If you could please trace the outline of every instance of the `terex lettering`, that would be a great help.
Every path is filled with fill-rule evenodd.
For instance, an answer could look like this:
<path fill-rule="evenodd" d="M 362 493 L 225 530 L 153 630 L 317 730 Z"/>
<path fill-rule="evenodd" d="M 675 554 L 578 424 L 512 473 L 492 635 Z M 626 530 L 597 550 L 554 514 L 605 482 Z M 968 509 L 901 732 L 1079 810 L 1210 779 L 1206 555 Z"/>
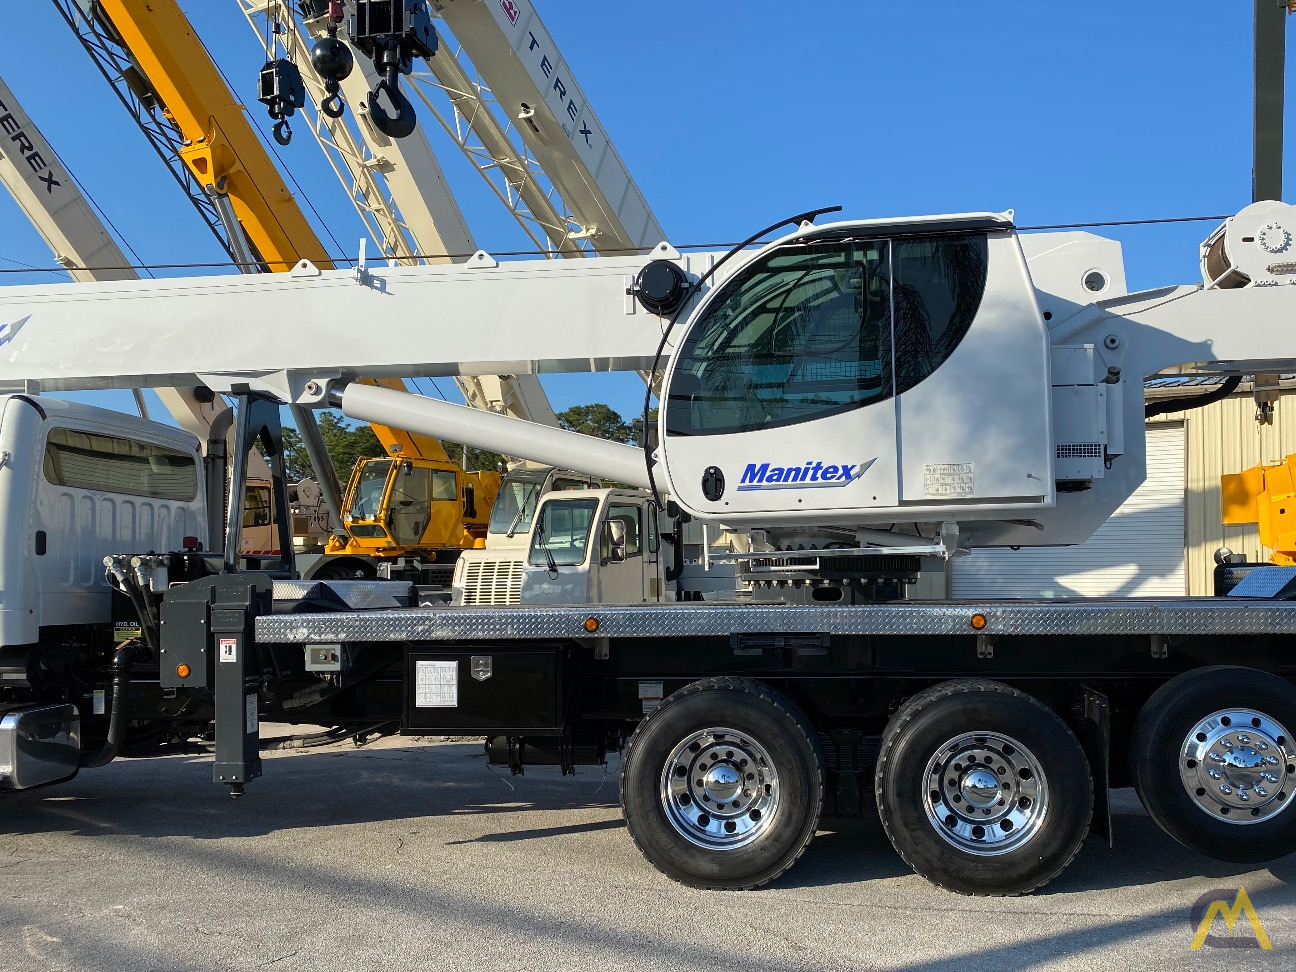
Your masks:
<path fill-rule="evenodd" d="M 533 32 L 528 31 L 528 51 L 540 53 L 539 67 L 545 78 L 552 81 L 552 90 L 573 124 L 580 120 L 581 108 L 568 93 L 568 85 L 556 71 L 555 66 L 547 54 L 539 50 L 539 42 Z M 579 134 L 583 135 L 589 145 L 591 132 L 586 121 L 579 130 Z M 564 122 L 564 129 L 570 137 L 571 131 Z"/>
<path fill-rule="evenodd" d="M 45 185 L 47 193 L 52 194 L 55 187 L 63 184 L 55 178 L 53 171 L 23 129 L 23 125 L 3 101 L 0 101 L 0 132 L 9 137 L 9 141 L 14 143 L 18 154 L 38 176 L 39 180 Z"/>
<path fill-rule="evenodd" d="M 808 460 L 801 466 L 774 466 L 768 462 L 747 464 L 740 481 L 737 491 L 747 491 L 773 489 L 834 488 L 845 487 L 861 478 L 876 461 L 876 457 L 860 463 L 850 461 L 831 463 L 820 460 Z"/>

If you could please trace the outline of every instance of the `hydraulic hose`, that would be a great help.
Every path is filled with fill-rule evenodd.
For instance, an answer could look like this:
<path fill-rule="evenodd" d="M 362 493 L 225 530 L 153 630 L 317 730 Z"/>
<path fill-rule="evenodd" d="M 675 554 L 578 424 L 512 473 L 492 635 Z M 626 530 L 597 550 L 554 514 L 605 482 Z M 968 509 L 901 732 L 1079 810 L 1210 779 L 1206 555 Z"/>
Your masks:
<path fill-rule="evenodd" d="M 1203 407 L 1225 399 L 1237 389 L 1242 380 L 1241 376 L 1231 376 L 1223 381 L 1217 389 L 1201 395 L 1170 398 L 1145 404 L 1145 418 Z"/>
<path fill-rule="evenodd" d="M 131 670 L 135 659 L 136 647 L 126 644 L 118 649 L 113 659 L 112 704 L 107 741 L 101 750 L 93 755 L 83 754 L 79 765 L 84 768 L 102 767 L 112 761 L 119 753 L 124 740 Z"/>

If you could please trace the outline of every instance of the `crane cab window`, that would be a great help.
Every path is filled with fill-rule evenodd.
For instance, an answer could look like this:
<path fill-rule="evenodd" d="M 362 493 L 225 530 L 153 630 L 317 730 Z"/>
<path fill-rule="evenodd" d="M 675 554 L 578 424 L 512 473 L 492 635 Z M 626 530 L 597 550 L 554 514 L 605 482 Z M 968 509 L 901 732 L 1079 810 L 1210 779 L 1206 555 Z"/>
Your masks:
<path fill-rule="evenodd" d="M 584 563 L 591 529 L 599 503 L 597 499 L 551 502 L 543 506 L 538 514 L 527 562 L 534 566 L 572 566 Z"/>
<path fill-rule="evenodd" d="M 457 483 L 454 471 L 438 470 L 406 460 L 399 464 L 389 496 L 388 523 L 393 540 L 403 546 L 416 546 L 421 543 L 431 521 L 432 501 L 457 500 Z"/>
<path fill-rule="evenodd" d="M 457 478 L 454 472 L 446 470 L 432 470 L 432 499 L 436 501 L 448 500 L 453 501 L 458 499 L 458 493 Z"/>
<path fill-rule="evenodd" d="M 494 534 L 505 534 L 510 537 L 519 532 L 526 534 L 530 529 L 532 516 L 542 491 L 546 473 L 539 471 L 509 472 L 502 485 L 491 511 L 488 532 Z"/>
<path fill-rule="evenodd" d="M 358 520 L 373 520 L 378 514 L 392 461 L 388 459 L 365 460 L 353 491 L 353 495 L 348 513 L 351 518 Z"/>
<path fill-rule="evenodd" d="M 694 324 L 684 342 L 667 396 L 666 433 L 673 435 L 727 434 L 795 424 L 881 402 L 916 385 L 944 361 L 965 335 L 978 309 L 986 281 L 986 237 L 980 233 L 889 240 L 843 239 L 788 245 L 765 255 L 733 278 Z"/>
<path fill-rule="evenodd" d="M 242 522 L 244 528 L 262 527 L 271 525 L 273 521 L 272 490 L 269 485 L 254 484 L 245 487 Z"/>
<path fill-rule="evenodd" d="M 139 440 L 66 428 L 56 428 L 49 430 L 43 461 L 43 477 L 52 485 L 79 489 L 123 494 L 177 502 L 192 502 L 197 496 L 197 463 L 194 455 Z"/>

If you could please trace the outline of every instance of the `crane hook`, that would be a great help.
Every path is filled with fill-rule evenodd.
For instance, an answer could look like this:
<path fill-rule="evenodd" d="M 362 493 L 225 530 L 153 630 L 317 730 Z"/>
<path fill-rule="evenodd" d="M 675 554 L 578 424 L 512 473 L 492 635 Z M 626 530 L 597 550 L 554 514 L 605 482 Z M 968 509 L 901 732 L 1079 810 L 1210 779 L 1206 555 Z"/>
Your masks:
<path fill-rule="evenodd" d="M 335 119 L 342 117 L 345 110 L 345 106 L 339 92 L 335 90 L 326 98 L 320 103 L 320 109 L 327 117 Z"/>
<path fill-rule="evenodd" d="M 396 84 L 382 79 L 369 97 L 369 111 L 371 119 L 379 131 L 391 138 L 405 138 L 412 134 L 417 126 L 417 116 L 413 105 Z M 390 116 L 380 103 L 377 97 L 385 91 L 398 113 L 395 117 Z"/>
<path fill-rule="evenodd" d="M 292 137 L 292 131 L 285 117 L 277 121 L 273 127 L 273 136 L 277 143 L 283 146 L 287 146 L 291 143 Z"/>

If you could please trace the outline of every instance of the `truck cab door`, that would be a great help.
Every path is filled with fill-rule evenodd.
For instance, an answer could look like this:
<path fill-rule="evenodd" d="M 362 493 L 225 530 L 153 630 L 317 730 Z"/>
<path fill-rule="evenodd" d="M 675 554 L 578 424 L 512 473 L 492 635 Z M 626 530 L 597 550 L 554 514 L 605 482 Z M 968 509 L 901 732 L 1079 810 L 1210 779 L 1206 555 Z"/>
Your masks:
<path fill-rule="evenodd" d="M 643 603 L 647 598 L 647 549 L 644 511 L 639 501 L 614 499 L 609 504 L 599 532 L 600 543 L 599 558 L 599 602 L 607 604 L 630 603 Z"/>

